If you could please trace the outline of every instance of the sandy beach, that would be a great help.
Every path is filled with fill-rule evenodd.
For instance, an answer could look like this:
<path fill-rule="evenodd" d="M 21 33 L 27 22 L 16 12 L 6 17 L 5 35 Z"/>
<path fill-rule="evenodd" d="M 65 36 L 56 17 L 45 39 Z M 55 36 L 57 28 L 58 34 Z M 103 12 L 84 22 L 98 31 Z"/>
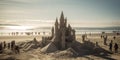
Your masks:
<path fill-rule="evenodd" d="M 54 56 L 55 54 L 56 53 L 51 53 L 47 54 L 41 53 L 40 49 L 41 51 L 41 49 L 39 46 L 38 48 L 29 50 L 30 51 L 23 51 L 21 48 L 20 53 L 21 54 L 13 54 L 15 53 L 11 54 L 5 54 L 7 53 L 0 54 L 0 60 L 2 59 L 4 60 L 8 59 L 15 60 L 13 59 L 24 60 L 87 60 L 91 59 L 96 60 L 108 60 L 108 58 L 100 57 L 93 55 L 86 55 L 82 57 L 81 56 L 79 57 L 75 57 L 61 56 L 56 56 L 58 57 Z M 38 42 L 41 41 L 41 36 L 0 36 L 0 42 L 4 41 L 9 42 L 13 40 L 17 41 L 15 42 L 31 41 L 35 38 L 36 38 Z M 88 40 L 94 43 L 97 42 L 98 42 L 99 46 L 108 51 L 109 51 L 109 49 L 108 45 L 105 45 L 103 43 L 103 39 L 101 38 L 101 34 L 90 34 L 92 35 L 88 34 L 87 33 L 87 37 L 86 41 L 88 41 Z M 112 39 L 113 41 L 113 46 L 115 42 L 118 43 L 119 47 L 120 45 L 120 40 L 119 42 L 120 38 L 120 35 L 116 35 L 112 33 L 107 33 L 108 38 L 107 43 L 108 44 L 109 44 Z M 113 54 L 111 54 L 108 56 L 107 57 L 118 60 L 120 59 L 119 55 L 120 57 L 120 48 L 117 50 L 119 50 L 118 53 L 114 53 L 114 49 L 113 52 Z M 82 43 L 82 39 L 80 34 L 78 35 L 76 35 L 76 39 L 77 41 Z M 116 38 L 114 41 L 113 36 L 116 36 Z M 9 50 L 8 53 L 10 53 Z"/>
<path fill-rule="evenodd" d="M 9 42 L 13 40 L 15 40 L 17 42 L 26 41 L 30 41 L 34 39 L 35 37 L 39 42 L 41 40 L 41 36 L 39 35 L 37 36 L 0 36 L 0 41 L 4 41 Z"/>

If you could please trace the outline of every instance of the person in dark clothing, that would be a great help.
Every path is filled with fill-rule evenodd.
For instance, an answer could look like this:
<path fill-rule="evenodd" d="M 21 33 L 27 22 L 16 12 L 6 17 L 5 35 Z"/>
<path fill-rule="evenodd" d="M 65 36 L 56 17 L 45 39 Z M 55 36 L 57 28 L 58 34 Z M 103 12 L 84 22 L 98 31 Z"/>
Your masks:
<path fill-rule="evenodd" d="M 15 48 L 15 41 L 12 41 L 11 44 L 11 49 L 14 50 Z"/>
<path fill-rule="evenodd" d="M 118 51 L 118 44 L 116 42 L 114 46 L 115 53 L 119 52 Z"/>
<path fill-rule="evenodd" d="M 116 37 L 116 36 L 114 36 L 113 38 L 115 41 Z"/>
<path fill-rule="evenodd" d="M 4 50 L 6 47 L 6 42 L 4 41 L 3 43 L 4 47 L 3 46 Z"/>
<path fill-rule="evenodd" d="M 107 36 L 108 35 L 104 36 L 104 45 L 107 45 L 107 38 L 108 40 Z"/>
<path fill-rule="evenodd" d="M 103 38 L 102 34 L 101 36 L 101 40 Z"/>
<path fill-rule="evenodd" d="M 10 49 L 10 43 L 8 43 L 8 49 Z"/>
<path fill-rule="evenodd" d="M 112 49 L 113 41 L 111 39 L 111 42 L 109 44 L 109 50 L 112 51 Z"/>
<path fill-rule="evenodd" d="M 2 45 L 2 41 L 0 44 L 0 52 L 1 54 L 3 49 Z"/>
<path fill-rule="evenodd" d="M 85 39 L 85 35 L 82 35 L 82 40 L 84 43 Z"/>
<path fill-rule="evenodd" d="M 18 47 L 16 44 L 15 49 L 15 53 L 18 54 L 20 53 L 19 45 Z"/>

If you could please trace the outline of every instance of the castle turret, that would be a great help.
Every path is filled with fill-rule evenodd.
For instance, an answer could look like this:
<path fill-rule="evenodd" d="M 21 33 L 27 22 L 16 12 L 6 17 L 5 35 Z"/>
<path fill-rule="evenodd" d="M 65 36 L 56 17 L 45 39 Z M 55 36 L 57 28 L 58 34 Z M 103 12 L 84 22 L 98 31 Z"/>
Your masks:
<path fill-rule="evenodd" d="M 56 17 L 55 28 L 55 35 L 58 35 L 58 19 Z"/>
<path fill-rule="evenodd" d="M 67 18 L 65 18 L 65 27 L 67 27 Z"/>
<path fill-rule="evenodd" d="M 73 36 L 73 40 L 76 40 L 75 30 L 74 29 L 72 30 Z"/>
<path fill-rule="evenodd" d="M 62 34 L 61 39 L 62 37 L 61 44 L 61 49 L 64 50 L 65 48 L 65 44 L 66 46 L 65 41 L 65 29 L 63 27 L 62 32 Z"/>
<path fill-rule="evenodd" d="M 53 33 L 51 34 L 53 38 L 54 34 L 54 28 L 53 26 L 51 32 Z"/>
<path fill-rule="evenodd" d="M 64 16 L 63 12 L 61 12 L 60 21 L 60 28 L 64 27 Z"/>
<path fill-rule="evenodd" d="M 69 32 L 70 34 L 72 29 L 70 24 L 68 24 L 68 25 Z"/>
<path fill-rule="evenodd" d="M 55 41 L 54 42 L 57 47 L 59 44 L 59 26 L 58 19 L 56 17 L 55 28 Z"/>

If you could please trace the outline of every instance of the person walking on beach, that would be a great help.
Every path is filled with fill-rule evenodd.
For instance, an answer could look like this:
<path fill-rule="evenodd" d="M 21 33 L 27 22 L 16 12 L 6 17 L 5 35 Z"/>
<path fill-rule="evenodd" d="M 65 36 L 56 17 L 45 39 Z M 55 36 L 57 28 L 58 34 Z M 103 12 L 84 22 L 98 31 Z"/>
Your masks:
<path fill-rule="evenodd" d="M 116 42 L 114 46 L 115 53 L 119 52 L 118 51 L 118 44 Z"/>
<path fill-rule="evenodd" d="M 112 49 L 113 41 L 111 39 L 111 42 L 109 44 L 109 50 L 112 51 Z"/>

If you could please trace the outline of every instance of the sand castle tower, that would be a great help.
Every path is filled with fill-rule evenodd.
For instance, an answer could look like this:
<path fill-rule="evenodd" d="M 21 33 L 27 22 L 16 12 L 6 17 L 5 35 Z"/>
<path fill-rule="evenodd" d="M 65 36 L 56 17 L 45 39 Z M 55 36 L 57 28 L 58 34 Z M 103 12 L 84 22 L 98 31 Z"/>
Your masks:
<path fill-rule="evenodd" d="M 51 35 L 52 39 L 52 41 L 49 45 L 48 43 L 49 46 L 52 42 L 52 46 L 54 43 L 54 47 L 55 45 L 58 50 L 63 50 L 68 48 L 71 47 L 72 43 L 76 40 L 75 34 L 75 30 L 73 29 L 72 28 L 69 23 L 67 26 L 67 18 L 64 18 L 64 15 L 62 11 L 61 14 L 59 21 L 58 22 L 58 18 L 56 18 L 55 25 L 52 29 L 51 32 L 52 30 L 52 35 L 51 33 L 52 37 Z M 47 45 L 47 47 L 48 47 L 48 46 Z"/>
<path fill-rule="evenodd" d="M 71 28 L 70 24 L 69 23 L 67 27 L 67 18 L 64 18 L 64 15 L 62 11 L 59 21 L 61 23 L 58 23 L 58 19 L 56 17 L 55 28 L 55 33 L 53 41 L 56 47 L 58 47 L 58 49 L 63 50 L 69 47 L 71 43 L 75 40 L 75 30 Z"/>

